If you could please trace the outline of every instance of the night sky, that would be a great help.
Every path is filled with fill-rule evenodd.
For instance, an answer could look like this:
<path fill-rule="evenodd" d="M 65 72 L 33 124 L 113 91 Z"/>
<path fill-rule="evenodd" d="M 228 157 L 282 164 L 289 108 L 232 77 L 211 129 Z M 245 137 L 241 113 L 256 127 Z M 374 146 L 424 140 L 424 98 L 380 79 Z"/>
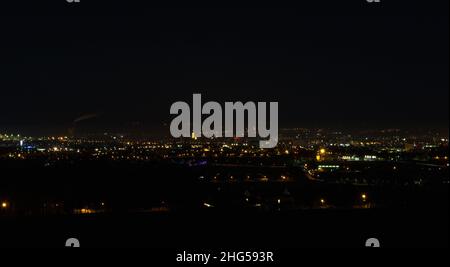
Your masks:
<path fill-rule="evenodd" d="M 404 8 L 392 7 L 386 1 L 380 6 L 369 6 L 363 1 L 354 1 L 344 6 L 323 4 L 319 6 L 231 8 L 157 8 L 127 5 L 119 5 L 101 9 L 84 1 L 77 7 L 61 4 L 50 7 L 33 9 L 29 6 L 22 9 L 2 7 L 0 13 L 0 131 L 18 131 L 31 134 L 62 132 L 78 117 L 91 114 L 98 116 L 92 119 L 99 130 L 116 128 L 123 130 L 138 125 L 144 129 L 158 128 L 168 131 L 170 105 L 178 100 L 191 102 L 193 93 L 202 93 L 205 101 L 279 101 L 281 126 L 354 128 L 393 127 L 448 129 L 449 90 L 449 32 L 448 1 L 422 1 L 420 5 L 413 1 L 402 1 L 409 4 Z"/>

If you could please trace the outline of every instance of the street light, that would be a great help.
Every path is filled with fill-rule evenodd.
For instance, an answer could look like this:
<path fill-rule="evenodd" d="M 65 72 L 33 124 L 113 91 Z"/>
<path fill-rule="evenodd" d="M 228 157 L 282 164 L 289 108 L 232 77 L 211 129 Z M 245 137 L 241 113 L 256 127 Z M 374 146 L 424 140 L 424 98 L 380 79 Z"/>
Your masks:
<path fill-rule="evenodd" d="M 362 194 L 361 197 L 363 201 L 366 201 L 367 199 L 367 195 L 366 194 Z"/>

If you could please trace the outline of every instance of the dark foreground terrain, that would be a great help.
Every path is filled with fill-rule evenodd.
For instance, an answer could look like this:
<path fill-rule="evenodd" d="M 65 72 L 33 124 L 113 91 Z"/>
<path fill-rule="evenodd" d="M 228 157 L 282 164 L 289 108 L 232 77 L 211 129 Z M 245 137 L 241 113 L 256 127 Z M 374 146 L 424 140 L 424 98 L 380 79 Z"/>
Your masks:
<path fill-rule="evenodd" d="M 83 247 L 138 247 L 161 248 L 247 249 L 254 248 L 268 249 L 312 247 L 364 247 L 367 238 L 375 237 L 379 239 L 383 247 L 449 247 L 448 230 L 448 210 L 415 211 L 375 210 L 330 210 L 301 212 L 261 213 L 250 212 L 244 213 L 232 213 L 209 211 L 195 213 L 155 214 L 129 214 L 125 216 L 99 215 L 64 216 L 56 217 L 14 217 L 0 219 L 0 247 L 64 247 L 66 239 L 74 237 L 78 238 Z"/>
<path fill-rule="evenodd" d="M 0 211 L 0 247 L 64 247 L 67 239 L 76 238 L 80 240 L 82 247 L 126 247 L 220 249 L 266 249 L 316 247 L 364 247 L 367 238 L 378 238 L 383 247 L 449 247 L 448 185 L 433 177 L 420 184 L 408 183 L 404 181 L 386 184 L 380 183 L 362 185 L 319 182 L 307 179 L 300 168 L 256 168 L 189 167 L 171 164 L 122 166 L 118 164 L 98 163 L 94 166 L 86 165 L 38 167 L 7 164 L 3 165 L 0 192 L 7 206 Z"/>

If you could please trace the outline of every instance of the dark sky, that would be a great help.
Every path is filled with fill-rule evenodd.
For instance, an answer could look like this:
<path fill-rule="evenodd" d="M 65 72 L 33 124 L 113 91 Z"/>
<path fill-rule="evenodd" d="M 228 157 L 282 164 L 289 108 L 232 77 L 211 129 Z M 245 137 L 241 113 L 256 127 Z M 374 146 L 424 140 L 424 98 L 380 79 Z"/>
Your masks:
<path fill-rule="evenodd" d="M 205 100 L 223 101 L 278 101 L 280 108 L 279 118 L 282 126 L 316 126 L 365 128 L 376 127 L 448 128 L 449 90 L 449 32 L 448 1 L 403 1 L 404 6 L 392 6 L 388 0 L 374 7 L 362 0 L 350 2 L 345 5 L 327 5 L 324 0 L 320 6 L 303 5 L 295 7 L 209 8 L 194 8 L 172 7 L 161 8 L 127 5 L 112 5 L 107 8 L 100 8 L 84 1 L 76 7 L 68 5 L 14 8 L 2 7 L 0 14 L 0 131 L 23 131 L 28 133 L 62 131 L 77 117 L 88 114 L 99 114 L 94 123 L 99 127 L 113 127 L 124 129 L 138 122 L 146 127 L 160 127 L 171 120 L 168 109 L 173 102 L 182 100 L 190 102 L 194 92 L 202 93 Z"/>

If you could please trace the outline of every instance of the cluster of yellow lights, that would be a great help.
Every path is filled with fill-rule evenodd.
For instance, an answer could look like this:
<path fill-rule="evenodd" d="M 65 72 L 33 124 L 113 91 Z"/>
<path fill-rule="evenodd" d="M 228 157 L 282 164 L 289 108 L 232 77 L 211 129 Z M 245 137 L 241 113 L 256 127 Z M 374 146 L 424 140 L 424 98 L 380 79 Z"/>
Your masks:
<path fill-rule="evenodd" d="M 80 210 L 81 214 L 90 214 L 95 213 L 94 210 L 83 208 L 85 209 L 82 209 Z"/>
<path fill-rule="evenodd" d="M 316 160 L 319 161 L 321 161 L 322 160 L 324 155 L 326 154 L 326 150 L 323 148 L 319 150 L 316 156 Z"/>
<path fill-rule="evenodd" d="M 191 137 L 191 139 L 196 140 L 198 139 L 195 132 L 192 132 Z"/>
<path fill-rule="evenodd" d="M 1 207 L 4 208 L 4 209 L 8 207 L 8 203 L 4 202 L 2 202 Z"/>

